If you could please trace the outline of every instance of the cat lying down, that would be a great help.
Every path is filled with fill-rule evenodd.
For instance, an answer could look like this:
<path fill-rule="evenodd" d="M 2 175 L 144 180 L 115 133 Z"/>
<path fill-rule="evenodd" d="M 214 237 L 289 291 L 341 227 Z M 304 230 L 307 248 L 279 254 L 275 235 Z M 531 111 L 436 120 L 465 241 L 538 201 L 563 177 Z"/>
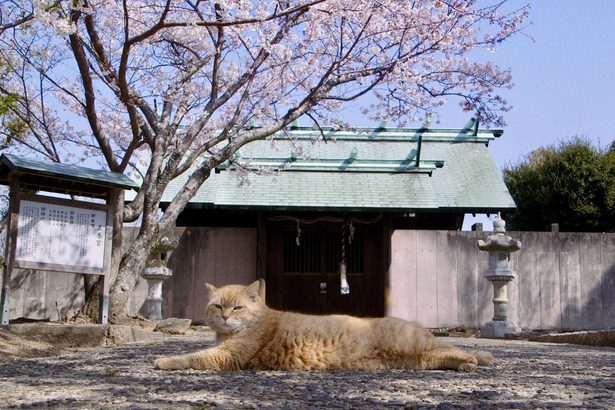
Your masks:
<path fill-rule="evenodd" d="M 181 369 L 214 370 L 262 369 L 283 370 L 318 370 L 351 369 L 369 370 L 384 369 L 449 369 L 461 371 L 475 371 L 478 364 L 485 365 L 493 362 L 493 356 L 486 351 L 465 352 L 442 341 L 418 324 L 395 318 L 363 318 L 341 315 L 320 316 L 278 311 L 267 307 L 265 303 L 265 284 L 262 279 L 248 286 L 230 285 L 218 288 L 208 284 L 209 303 L 206 309 L 206 323 L 216 332 L 217 346 L 193 353 L 157 359 L 154 364 L 156 369 L 173 370 Z"/>

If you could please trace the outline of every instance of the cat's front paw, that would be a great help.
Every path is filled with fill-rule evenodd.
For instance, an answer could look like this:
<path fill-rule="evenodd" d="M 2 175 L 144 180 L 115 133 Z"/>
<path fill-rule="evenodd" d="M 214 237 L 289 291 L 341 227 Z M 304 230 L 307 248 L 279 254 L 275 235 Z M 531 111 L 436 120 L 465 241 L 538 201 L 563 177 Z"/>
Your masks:
<path fill-rule="evenodd" d="M 162 370 L 178 370 L 185 369 L 189 367 L 188 361 L 180 357 L 167 357 L 165 358 L 159 358 L 154 361 L 154 365 L 155 369 Z"/>
<path fill-rule="evenodd" d="M 471 372 L 475 372 L 477 368 L 477 359 L 473 357 L 473 358 L 467 361 L 460 364 L 458 368 L 458 371 Z"/>

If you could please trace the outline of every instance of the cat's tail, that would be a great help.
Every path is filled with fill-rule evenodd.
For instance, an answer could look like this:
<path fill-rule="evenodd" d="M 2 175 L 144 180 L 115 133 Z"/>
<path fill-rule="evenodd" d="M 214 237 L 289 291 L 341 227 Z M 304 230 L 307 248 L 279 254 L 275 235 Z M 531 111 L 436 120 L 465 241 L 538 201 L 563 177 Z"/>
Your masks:
<path fill-rule="evenodd" d="M 479 365 L 489 365 L 495 362 L 495 358 L 494 357 L 490 352 L 484 351 L 480 351 L 476 350 L 478 351 L 472 351 L 471 354 L 475 356 Z"/>

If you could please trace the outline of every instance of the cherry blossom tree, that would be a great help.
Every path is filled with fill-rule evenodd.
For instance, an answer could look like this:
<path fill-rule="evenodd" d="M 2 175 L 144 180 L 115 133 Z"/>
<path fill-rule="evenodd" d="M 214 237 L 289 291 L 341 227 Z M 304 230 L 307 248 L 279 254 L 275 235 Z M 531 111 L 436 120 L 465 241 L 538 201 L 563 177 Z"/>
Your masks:
<path fill-rule="evenodd" d="M 0 131 L 7 148 L 64 162 L 97 160 L 102 168 L 129 174 L 139 158 L 146 158 L 141 187 L 135 199 L 123 207 L 115 220 L 118 229 L 123 221 L 142 220 L 138 235 L 123 255 L 118 255 L 111 286 L 110 319 L 116 323 L 126 318 L 126 303 L 151 250 L 168 233 L 179 214 L 218 164 L 233 158 L 240 146 L 280 131 L 299 118 L 318 126 L 338 124 L 338 113 L 346 102 L 360 98 L 369 102 L 364 113 L 373 120 L 387 119 L 401 126 L 423 121 L 451 98 L 486 124 L 500 125 L 508 105 L 497 93 L 511 84 L 511 74 L 488 61 L 478 61 L 477 49 L 493 49 L 516 33 L 527 13 L 527 7 L 516 9 L 505 1 L 443 0 L 220 0 L 213 2 L 194 0 L 10 0 L 0 4 L 0 96 L 10 99 Z M 159 213 L 160 197 L 171 180 L 187 171 L 192 173 L 161 217 Z"/>

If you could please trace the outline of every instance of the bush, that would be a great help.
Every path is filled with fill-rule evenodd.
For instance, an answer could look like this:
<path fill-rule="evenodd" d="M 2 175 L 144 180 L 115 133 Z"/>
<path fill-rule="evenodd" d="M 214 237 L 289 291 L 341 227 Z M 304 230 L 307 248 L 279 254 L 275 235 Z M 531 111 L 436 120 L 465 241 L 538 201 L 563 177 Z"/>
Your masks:
<path fill-rule="evenodd" d="M 506 218 L 509 229 L 520 230 L 549 230 L 552 223 L 559 223 L 560 230 L 565 231 L 592 232 L 590 231 L 611 232 L 615 231 L 615 140 L 608 150 L 596 147 L 586 140 L 578 137 L 555 146 L 539 149 L 531 153 L 528 158 L 504 170 L 504 180 L 517 205 L 516 211 L 507 213 Z"/>

